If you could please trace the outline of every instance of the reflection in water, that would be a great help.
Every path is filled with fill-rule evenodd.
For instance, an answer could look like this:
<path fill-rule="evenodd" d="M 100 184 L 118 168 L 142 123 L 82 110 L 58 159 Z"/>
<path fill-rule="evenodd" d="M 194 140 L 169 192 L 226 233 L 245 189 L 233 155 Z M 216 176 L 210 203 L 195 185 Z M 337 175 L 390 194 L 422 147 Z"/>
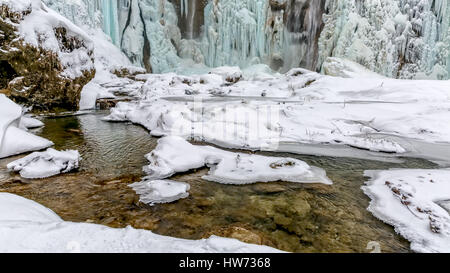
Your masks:
<path fill-rule="evenodd" d="M 333 186 L 289 183 L 264 183 L 242 186 L 224 185 L 205 181 L 200 178 L 208 171 L 204 169 L 176 176 L 171 179 L 189 183 L 191 188 L 189 197 L 178 202 L 150 207 L 139 202 L 135 193 L 126 185 L 141 180 L 142 168 L 147 162 L 144 156 L 156 146 L 156 141 L 141 127 L 124 123 L 108 123 L 100 120 L 106 113 L 99 113 L 80 116 L 44 120 L 46 126 L 38 134 L 55 142 L 56 149 L 78 149 L 83 157 L 81 171 L 46 179 L 29 181 L 6 172 L 5 165 L 16 158 L 0 160 L 0 190 L 17 194 L 36 201 L 52 209 L 65 220 L 79 222 L 92 222 L 115 227 L 131 226 L 152 230 L 159 234 L 192 239 L 208 237 L 212 234 L 240 239 L 246 242 L 264 244 L 288 251 L 305 252 L 366 252 L 369 241 L 379 243 L 383 252 L 409 252 L 409 243 L 395 234 L 393 228 L 377 220 L 366 210 L 369 200 L 360 189 L 365 180 L 363 171 L 369 169 L 409 168 L 431 168 L 436 166 L 427 161 L 418 159 L 405 159 L 400 163 L 372 161 L 360 159 L 306 156 L 284 153 L 260 153 L 265 155 L 286 156 L 301 159 L 312 165 L 323 168 L 334 182 Z"/>
<path fill-rule="evenodd" d="M 103 179 L 116 177 L 122 175 L 141 175 L 143 166 L 148 163 L 144 155 L 153 150 L 156 145 L 156 139 L 150 137 L 147 131 L 140 127 L 124 123 L 111 123 L 102 121 L 101 118 L 106 114 L 101 112 L 96 114 L 91 114 L 71 117 L 48 119 L 45 122 L 45 126 L 39 134 L 41 136 L 52 140 L 55 144 L 55 148 L 59 150 L 70 149 L 78 149 L 83 158 L 80 170 L 101 176 Z"/>

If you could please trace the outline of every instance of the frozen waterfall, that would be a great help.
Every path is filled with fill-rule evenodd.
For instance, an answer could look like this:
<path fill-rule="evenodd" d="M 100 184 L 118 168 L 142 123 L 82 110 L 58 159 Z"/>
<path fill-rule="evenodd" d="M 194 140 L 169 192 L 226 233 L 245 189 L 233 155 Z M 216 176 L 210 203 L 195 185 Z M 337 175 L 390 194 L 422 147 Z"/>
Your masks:
<path fill-rule="evenodd" d="M 106 0 L 102 0 L 102 4 L 101 8 L 103 17 L 103 29 L 106 34 L 111 37 L 112 42 L 116 45 L 120 45 L 119 42 L 119 36 L 118 12 L 117 1 Z"/>
<path fill-rule="evenodd" d="M 385 76 L 400 78 L 425 78 L 450 79 L 450 0 L 283 0 L 76 0 L 43 0 L 46 4 L 55 9 L 79 25 L 102 29 L 133 63 L 156 73 L 176 70 L 186 59 L 192 63 L 212 67 L 227 65 L 238 65 L 242 67 L 263 63 L 278 71 L 286 71 L 293 67 L 300 67 L 320 71 L 323 63 L 329 56 L 349 59 Z"/>
<path fill-rule="evenodd" d="M 364 65 L 371 70 L 390 77 L 403 78 L 427 78 L 448 79 L 450 75 L 448 62 L 450 53 L 449 32 L 450 0 L 398 0 L 394 1 L 390 0 L 365 1 L 351 0 L 327 0 L 326 7 L 328 13 L 324 15 L 325 26 L 320 37 L 319 46 L 319 66 L 328 56 L 346 58 Z"/>

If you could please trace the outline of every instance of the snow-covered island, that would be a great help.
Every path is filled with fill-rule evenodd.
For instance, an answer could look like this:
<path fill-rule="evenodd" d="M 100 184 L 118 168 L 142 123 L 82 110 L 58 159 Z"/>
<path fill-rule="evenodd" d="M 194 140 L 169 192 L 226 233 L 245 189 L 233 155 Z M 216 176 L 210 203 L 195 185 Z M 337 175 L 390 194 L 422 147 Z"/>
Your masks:
<path fill-rule="evenodd" d="M 303 252 L 365 252 L 373 242 L 391 251 L 450 252 L 450 23 L 450 1 L 385 0 L 375 1 L 338 0 L 320 1 L 222 0 L 214 1 L 192 0 L 95 1 L 83 0 L 0 0 L 0 252 L 280 252 L 284 250 Z M 104 213 L 91 213 L 83 203 L 95 202 Z M 130 128 L 145 129 L 143 142 Z M 395 237 L 394 232 L 408 240 L 409 245 Z M 134 161 L 133 153 L 142 155 Z"/>

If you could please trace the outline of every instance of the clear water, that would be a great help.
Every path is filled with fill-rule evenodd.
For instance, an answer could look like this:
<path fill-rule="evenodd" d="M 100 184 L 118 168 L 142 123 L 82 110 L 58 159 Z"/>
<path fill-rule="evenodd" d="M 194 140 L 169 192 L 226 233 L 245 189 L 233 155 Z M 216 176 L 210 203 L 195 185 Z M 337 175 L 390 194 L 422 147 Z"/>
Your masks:
<path fill-rule="evenodd" d="M 360 189 L 365 180 L 362 171 L 370 169 L 407 168 L 431 168 L 436 166 L 426 160 L 405 158 L 401 164 L 360 159 L 306 156 L 284 153 L 260 153 L 267 155 L 295 157 L 326 170 L 335 185 L 307 185 L 291 183 L 262 183 L 244 186 L 223 185 L 205 181 L 200 178 L 208 170 L 202 169 L 174 176 L 174 180 L 188 182 L 191 186 L 190 197 L 171 204 L 158 205 L 151 207 L 138 202 L 138 197 L 127 185 L 141 179 L 143 166 L 147 164 L 145 157 L 156 145 L 157 139 L 153 138 L 141 127 L 127 123 L 108 123 L 100 120 L 106 112 L 98 112 L 85 115 L 44 119 L 45 127 L 35 133 L 54 141 L 56 149 L 78 149 L 83 157 L 81 169 L 77 172 L 46 179 L 29 181 L 6 171 L 5 165 L 16 158 L 0 160 L 0 190 L 17 194 L 36 201 L 52 209 L 64 219 L 69 221 L 98 223 L 114 227 L 124 227 L 130 225 L 136 228 L 148 229 L 160 234 L 189 239 L 198 239 L 216 235 L 236 238 L 247 242 L 263 244 L 294 252 L 369 252 L 368 243 L 374 241 L 379 243 L 383 252 L 409 252 L 409 243 L 396 234 L 393 228 L 376 219 L 366 209 L 370 201 Z"/>

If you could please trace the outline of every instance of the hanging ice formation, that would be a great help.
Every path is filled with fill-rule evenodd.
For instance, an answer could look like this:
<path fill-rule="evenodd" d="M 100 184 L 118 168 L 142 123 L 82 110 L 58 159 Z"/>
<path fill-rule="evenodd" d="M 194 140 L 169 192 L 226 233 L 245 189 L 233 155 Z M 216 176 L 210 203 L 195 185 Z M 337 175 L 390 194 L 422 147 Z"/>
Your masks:
<path fill-rule="evenodd" d="M 103 17 L 103 29 L 106 34 L 111 37 L 112 42 L 116 45 L 120 45 L 119 42 L 120 37 L 119 32 L 119 21 L 117 1 L 105 0 L 101 0 L 102 4 L 101 8 Z M 124 2 L 128 2 L 126 1 L 120 1 L 121 3 Z"/>
<path fill-rule="evenodd" d="M 135 64 L 157 73 L 175 70 L 184 59 L 209 66 L 236 65 L 245 66 L 263 62 L 275 70 L 284 71 L 297 66 L 319 71 L 327 57 L 338 57 L 350 59 L 386 76 L 404 78 L 429 78 L 450 79 L 450 0 L 237 0 L 43 0 L 51 7 L 62 13 L 77 24 L 102 28 L 130 59 Z"/>
<path fill-rule="evenodd" d="M 324 16 L 325 26 L 319 41 L 319 65 L 329 56 L 343 57 L 357 62 L 374 71 L 390 77 L 409 78 L 421 78 L 428 77 L 440 79 L 450 78 L 449 60 L 450 50 L 450 35 L 449 30 L 450 0 L 372 0 L 368 1 L 350 0 L 327 0 L 326 7 L 328 12 Z"/>
<path fill-rule="evenodd" d="M 85 26 L 91 28 L 100 28 L 103 24 L 102 20 L 101 5 L 101 0 L 95 0 L 91 1 L 87 0 L 78 1 L 70 0 L 43 0 L 44 3 L 51 8 L 57 11 L 79 26 Z"/>

